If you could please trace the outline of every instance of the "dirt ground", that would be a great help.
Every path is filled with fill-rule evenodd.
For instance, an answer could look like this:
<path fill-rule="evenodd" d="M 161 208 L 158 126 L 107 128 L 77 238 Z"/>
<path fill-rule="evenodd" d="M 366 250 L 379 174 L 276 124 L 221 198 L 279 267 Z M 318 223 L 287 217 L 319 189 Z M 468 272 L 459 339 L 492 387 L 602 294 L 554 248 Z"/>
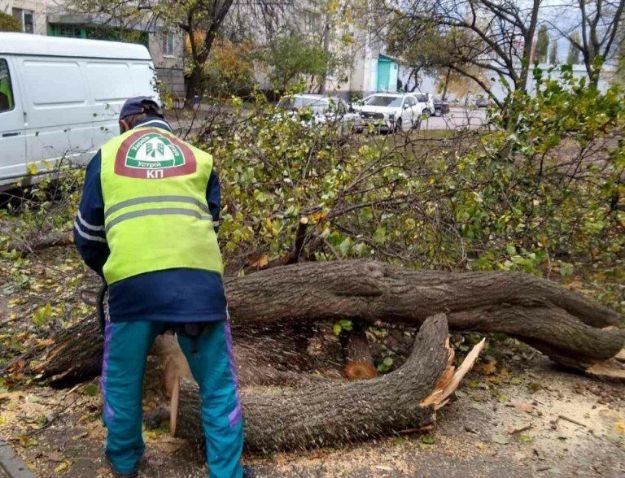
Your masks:
<path fill-rule="evenodd" d="M 269 456 L 246 454 L 243 462 L 254 467 L 260 477 L 355 477 L 479 477 L 582 476 L 625 477 L 625 384 L 599 381 L 559 369 L 542 356 L 523 346 L 518 346 L 508 358 L 501 356 L 481 363 L 464 382 L 453 401 L 439 412 L 437 426 L 427 434 L 414 432 L 392 438 L 357 444 L 342 448 L 274 454 Z M 98 379 L 69 390 L 54 390 L 45 386 L 0 394 L 0 438 L 10 441 L 30 468 L 41 478 L 55 477 L 82 478 L 88 476 L 102 478 L 110 476 L 102 457 L 102 445 L 105 433 L 100 420 Z M 200 449 L 184 441 L 170 437 L 165 429 L 145 432 L 147 449 L 141 476 L 147 478 L 201 477 L 207 474 Z M 147 386 L 145 408 L 155 407 L 156 393 Z"/>

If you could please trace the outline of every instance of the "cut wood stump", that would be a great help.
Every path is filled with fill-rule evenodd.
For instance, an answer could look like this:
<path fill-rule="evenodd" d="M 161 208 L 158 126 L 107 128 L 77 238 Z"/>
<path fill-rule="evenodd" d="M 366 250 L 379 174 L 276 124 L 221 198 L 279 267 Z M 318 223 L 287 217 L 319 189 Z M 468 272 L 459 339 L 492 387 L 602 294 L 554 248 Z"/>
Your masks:
<path fill-rule="evenodd" d="M 336 445 L 370 438 L 400 433 L 404 430 L 434 425 L 437 410 L 445 405 L 463 377 L 472 367 L 484 345 L 484 340 L 473 349 L 458 369 L 453 366 L 454 353 L 449 344 L 447 321 L 444 314 L 438 314 L 425 321 L 416 338 L 412 353 L 403 366 L 394 372 L 369 380 L 338 382 L 334 380 L 324 380 L 295 388 L 277 389 L 273 388 L 242 390 L 241 397 L 245 420 L 245 443 L 248 448 L 265 452 Z M 173 436 L 201 441 L 203 437 L 198 386 L 192 381 L 182 377 L 173 391 L 170 407 L 171 415 L 170 428 Z"/>
<path fill-rule="evenodd" d="M 371 352 L 365 330 L 364 324 L 360 321 L 353 321 L 353 329 L 347 332 L 343 332 L 340 337 L 345 363 L 343 371 L 344 376 L 349 379 L 369 379 L 377 376 L 377 372 Z"/>

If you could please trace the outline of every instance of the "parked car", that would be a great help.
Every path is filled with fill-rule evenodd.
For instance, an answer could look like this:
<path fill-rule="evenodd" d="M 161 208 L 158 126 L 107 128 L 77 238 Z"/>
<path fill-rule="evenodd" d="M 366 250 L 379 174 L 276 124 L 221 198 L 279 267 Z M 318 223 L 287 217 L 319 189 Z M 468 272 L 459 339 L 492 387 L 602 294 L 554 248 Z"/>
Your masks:
<path fill-rule="evenodd" d="M 434 112 L 435 116 L 442 116 L 446 114 L 449 114 L 450 110 L 450 107 L 448 102 L 438 98 L 434 98 Z"/>
<path fill-rule="evenodd" d="M 488 108 L 488 107 L 490 104 L 489 99 L 483 96 L 480 96 L 476 98 L 475 102 L 475 106 L 478 108 Z"/>
<path fill-rule="evenodd" d="M 291 115 L 297 114 L 306 124 L 337 124 L 341 132 L 346 134 L 352 131 L 362 130 L 362 122 L 359 114 L 345 101 L 339 97 L 316 94 L 297 94 L 282 97 L 277 106 Z M 305 117 L 307 111 L 312 115 L 309 119 Z"/>
<path fill-rule="evenodd" d="M 362 119 L 365 124 L 372 124 L 383 131 L 407 131 L 413 128 L 419 128 L 422 110 L 422 106 L 418 104 L 414 94 L 408 94 L 378 93 L 367 97 L 361 105 L 357 107 Z"/>
<path fill-rule="evenodd" d="M 435 113 L 435 106 L 433 97 L 428 93 L 412 93 L 416 99 L 419 107 L 421 108 L 421 115 L 428 117 Z"/>
<path fill-rule="evenodd" d="M 150 96 L 160 101 L 155 91 L 154 67 L 148 50 L 142 45 L 116 42 L 62 38 L 16 33 L 0 33 L 0 191 L 18 184 L 27 183 L 50 171 L 62 159 L 73 164 L 85 164 L 103 143 L 119 133 L 118 115 L 124 100 L 134 96 Z"/>

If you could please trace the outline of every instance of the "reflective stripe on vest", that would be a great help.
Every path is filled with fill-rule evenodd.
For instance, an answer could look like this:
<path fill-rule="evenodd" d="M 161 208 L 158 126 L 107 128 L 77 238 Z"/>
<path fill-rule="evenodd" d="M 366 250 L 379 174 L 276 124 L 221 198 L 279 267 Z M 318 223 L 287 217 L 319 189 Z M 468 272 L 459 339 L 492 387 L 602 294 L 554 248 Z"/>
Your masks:
<path fill-rule="evenodd" d="M 212 220 L 208 206 L 194 198 L 182 196 L 166 195 L 168 196 L 154 196 L 134 198 L 116 204 L 105 210 L 105 218 L 106 226 L 105 230 L 107 233 L 115 225 L 122 221 L 139 217 L 150 215 L 169 215 L 174 214 L 185 215 L 189 215 L 201 220 Z M 200 211 L 177 207 L 169 207 L 142 209 L 141 210 L 124 213 L 107 222 L 107 219 L 113 214 L 128 207 L 142 204 L 161 203 L 163 202 L 182 203 L 190 204 L 201 210 Z"/>
<path fill-rule="evenodd" d="M 102 163 L 101 180 L 105 214 L 105 232 L 110 251 L 109 257 L 103 268 L 105 279 L 110 284 L 142 273 L 173 268 L 194 268 L 223 273 L 222 261 L 212 220 L 206 198 L 206 192 L 212 168 L 212 156 L 180 140 L 169 132 L 148 127 L 134 129 L 106 143 L 101 150 Z"/>

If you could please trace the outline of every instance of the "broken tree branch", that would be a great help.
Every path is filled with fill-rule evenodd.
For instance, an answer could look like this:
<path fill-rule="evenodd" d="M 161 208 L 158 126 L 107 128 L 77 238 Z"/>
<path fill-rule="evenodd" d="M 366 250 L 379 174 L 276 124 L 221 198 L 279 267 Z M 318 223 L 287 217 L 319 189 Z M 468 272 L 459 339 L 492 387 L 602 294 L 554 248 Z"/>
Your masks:
<path fill-rule="evenodd" d="M 413 351 L 404 365 L 392 373 L 369 380 L 345 382 L 326 380 L 292 389 L 242 390 L 241 397 L 245 419 L 245 443 L 249 449 L 269 451 L 317 447 L 329 444 L 333 445 L 386 435 L 399 433 L 404 429 L 431 425 L 435 422 L 437 409 L 445 405 L 465 374 L 472 367 L 484 345 L 483 340 L 468 356 L 458 370 L 453 366 L 454 352 L 449 346 L 447 322 L 445 314 L 438 314 L 425 321 L 416 338 Z M 202 440 L 198 387 L 194 382 L 182 379 L 172 395 L 170 428 L 174 436 L 197 440 Z"/>

